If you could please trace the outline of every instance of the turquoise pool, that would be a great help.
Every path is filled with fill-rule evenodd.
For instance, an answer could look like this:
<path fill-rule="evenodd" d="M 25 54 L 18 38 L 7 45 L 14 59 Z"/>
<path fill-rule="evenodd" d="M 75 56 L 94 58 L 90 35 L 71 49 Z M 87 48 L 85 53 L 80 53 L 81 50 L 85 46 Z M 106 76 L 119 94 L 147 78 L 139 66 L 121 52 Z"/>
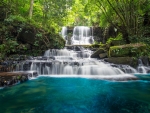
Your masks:
<path fill-rule="evenodd" d="M 120 82 L 94 79 L 80 78 L 70 78 L 44 77 L 41 76 L 37 78 L 15 86 L 2 89 L 0 89 L 0 113 L 150 113 L 150 81 L 145 80 L 129 81 Z"/>

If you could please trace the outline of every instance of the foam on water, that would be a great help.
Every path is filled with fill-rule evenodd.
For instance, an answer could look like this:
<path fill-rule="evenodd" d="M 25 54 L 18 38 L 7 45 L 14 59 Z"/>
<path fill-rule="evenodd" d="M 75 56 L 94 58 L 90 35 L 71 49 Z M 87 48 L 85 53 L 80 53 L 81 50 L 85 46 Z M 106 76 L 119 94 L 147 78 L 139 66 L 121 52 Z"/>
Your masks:
<path fill-rule="evenodd" d="M 129 74 L 125 74 L 123 75 L 106 75 L 108 76 L 104 75 L 93 75 L 95 76 L 88 75 L 81 75 L 83 76 L 77 75 L 70 75 L 72 76 L 68 75 L 41 75 L 38 77 L 43 77 L 43 76 L 47 77 L 62 78 L 84 78 L 93 79 L 108 80 L 122 80 L 120 81 L 124 80 L 122 81 L 127 80 L 129 79 L 127 78 L 131 78 L 131 81 L 133 79 L 134 80 L 138 78 L 133 75 Z"/>

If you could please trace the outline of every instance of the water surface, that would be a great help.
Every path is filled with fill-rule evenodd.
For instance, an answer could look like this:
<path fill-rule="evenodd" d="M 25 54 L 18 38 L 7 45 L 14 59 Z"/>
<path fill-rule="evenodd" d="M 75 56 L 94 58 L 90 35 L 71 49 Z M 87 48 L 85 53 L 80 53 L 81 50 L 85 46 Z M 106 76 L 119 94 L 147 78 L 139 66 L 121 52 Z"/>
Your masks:
<path fill-rule="evenodd" d="M 37 78 L 18 85 L 12 87 L 8 87 L 0 90 L 0 113 L 150 113 L 150 81 L 143 80 L 133 81 L 119 82 L 93 79 L 79 78 L 72 78 L 42 77 Z"/>

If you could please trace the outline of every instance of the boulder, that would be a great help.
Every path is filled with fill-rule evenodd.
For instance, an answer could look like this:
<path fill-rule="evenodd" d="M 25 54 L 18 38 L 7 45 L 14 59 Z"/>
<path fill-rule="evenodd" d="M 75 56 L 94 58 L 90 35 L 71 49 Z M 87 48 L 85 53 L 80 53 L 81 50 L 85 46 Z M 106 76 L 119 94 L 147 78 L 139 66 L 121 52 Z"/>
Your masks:
<path fill-rule="evenodd" d="M 15 72 L 1 72 L 0 75 L 0 87 L 5 87 L 14 85 L 18 83 L 24 82 L 28 80 L 32 77 L 37 77 L 38 75 L 36 71 L 15 71 L 17 72 L 13 71 Z"/>
<path fill-rule="evenodd" d="M 138 60 L 132 57 L 108 57 L 110 58 L 105 58 L 104 61 L 111 63 L 118 64 L 129 65 L 134 67 L 138 65 Z"/>
<path fill-rule="evenodd" d="M 102 60 L 102 58 L 106 58 L 107 57 L 107 53 L 103 53 L 99 54 L 99 56 Z"/>
<path fill-rule="evenodd" d="M 136 43 L 138 44 L 129 44 L 117 46 L 111 46 L 109 50 L 109 55 L 107 56 L 112 57 L 125 57 L 129 56 L 138 57 L 142 54 L 147 54 L 146 48 L 148 47 L 146 45 L 141 43 Z"/>
<path fill-rule="evenodd" d="M 28 74 L 26 73 L 21 73 L 17 72 L 19 73 L 7 72 L 2 72 L 4 73 L 0 73 L 0 87 L 2 87 L 11 86 L 20 82 L 23 82 L 28 80 Z"/>
<path fill-rule="evenodd" d="M 99 54 L 104 53 L 105 53 L 105 50 L 103 48 L 99 48 L 98 50 L 94 52 L 91 56 L 91 58 L 99 58 Z"/>

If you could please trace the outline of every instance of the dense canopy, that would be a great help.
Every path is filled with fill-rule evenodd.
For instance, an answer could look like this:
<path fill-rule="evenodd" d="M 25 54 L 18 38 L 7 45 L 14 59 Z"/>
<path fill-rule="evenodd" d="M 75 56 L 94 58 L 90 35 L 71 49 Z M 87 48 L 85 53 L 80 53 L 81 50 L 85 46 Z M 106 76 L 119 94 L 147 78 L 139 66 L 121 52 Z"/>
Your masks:
<path fill-rule="evenodd" d="M 58 34 L 63 26 L 82 26 L 80 25 L 89 26 L 100 27 L 106 29 L 111 26 L 119 33 L 121 33 L 125 42 L 125 43 L 144 42 L 148 44 L 150 43 L 150 38 L 149 40 L 150 32 L 150 27 L 149 29 L 150 23 L 150 0 L 1 0 L 0 5 L 1 12 L 0 13 L 0 18 L 1 22 L 11 22 L 14 18 L 23 21 L 27 21 L 33 25 L 43 29 L 43 28 L 54 33 Z M 44 41 L 48 48 L 49 47 L 50 47 L 46 42 L 50 42 L 49 41 Z M 39 33 L 37 35 L 40 37 L 44 36 Z M 60 44 L 56 44 L 54 45 L 58 45 Z"/>

